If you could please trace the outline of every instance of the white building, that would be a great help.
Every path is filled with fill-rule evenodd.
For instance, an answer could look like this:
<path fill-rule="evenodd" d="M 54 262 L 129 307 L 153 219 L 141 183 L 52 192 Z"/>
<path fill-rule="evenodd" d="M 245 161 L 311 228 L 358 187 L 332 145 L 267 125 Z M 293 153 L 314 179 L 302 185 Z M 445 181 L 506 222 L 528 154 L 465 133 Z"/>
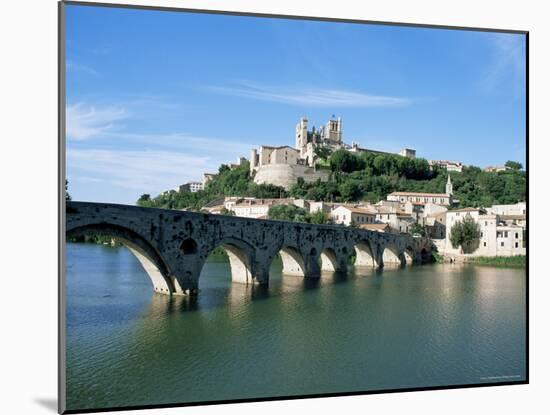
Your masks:
<path fill-rule="evenodd" d="M 515 204 L 505 205 L 494 205 L 488 209 L 488 213 L 499 215 L 526 215 L 526 202 L 519 202 Z"/>
<path fill-rule="evenodd" d="M 188 182 L 179 186 L 179 191 L 182 192 L 191 192 L 193 193 L 204 189 L 204 186 L 202 182 Z"/>
<path fill-rule="evenodd" d="M 447 171 L 462 172 L 464 165 L 460 162 L 456 161 L 444 160 L 430 160 L 429 162 L 430 166 L 437 166 L 443 168 L 445 168 Z"/>
<path fill-rule="evenodd" d="M 354 207 L 342 205 L 335 208 L 331 212 L 331 219 L 334 224 L 342 224 L 348 226 L 350 226 L 352 223 L 359 226 L 363 224 L 372 224 L 376 222 L 376 210 L 363 207 Z"/>
<path fill-rule="evenodd" d="M 446 186 L 446 193 L 435 193 L 413 192 L 393 192 L 387 195 L 387 200 L 391 202 L 399 202 L 401 209 L 404 209 L 407 202 L 421 206 L 429 203 L 438 205 L 449 206 L 453 204 L 453 190 L 450 176 L 448 176 L 448 180 Z"/>
<path fill-rule="evenodd" d="M 375 207 L 377 212 L 376 217 L 376 222 L 388 224 L 391 231 L 395 233 L 408 233 L 410 229 L 416 222 L 415 216 L 402 210 L 402 209 L 391 206 L 382 206 L 380 205 Z"/>
<path fill-rule="evenodd" d="M 399 152 L 399 155 L 404 156 L 402 157 L 415 158 L 416 156 L 416 151 L 415 149 L 405 148 Z"/>
<path fill-rule="evenodd" d="M 307 200 L 291 198 L 281 199 L 267 199 L 245 198 L 239 198 L 224 201 L 224 206 L 227 210 L 233 212 L 235 216 L 260 219 L 267 219 L 269 210 L 272 206 L 281 205 L 293 205 L 306 210 L 309 211 L 309 204 Z"/>
<path fill-rule="evenodd" d="M 526 240 L 525 236 L 526 224 L 524 215 L 507 215 L 491 214 L 486 210 L 479 208 L 465 208 L 463 209 L 451 210 L 446 213 L 446 230 L 445 253 L 450 254 L 461 254 L 460 248 L 453 248 L 450 239 L 451 229 L 458 222 L 464 220 L 465 216 L 470 216 L 480 227 L 480 234 L 479 245 L 469 254 L 473 256 L 503 256 L 526 255 Z"/>

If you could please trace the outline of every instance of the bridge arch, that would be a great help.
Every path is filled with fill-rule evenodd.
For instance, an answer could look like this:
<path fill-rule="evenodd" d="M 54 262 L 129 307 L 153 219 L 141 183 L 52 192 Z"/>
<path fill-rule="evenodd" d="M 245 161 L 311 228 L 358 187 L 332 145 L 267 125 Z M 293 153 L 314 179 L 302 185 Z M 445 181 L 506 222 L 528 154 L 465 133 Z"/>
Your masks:
<path fill-rule="evenodd" d="M 403 253 L 399 251 L 399 249 L 394 244 L 388 244 L 383 249 L 382 258 L 383 266 L 391 265 L 395 266 L 399 266 L 404 264 L 405 259 Z"/>
<path fill-rule="evenodd" d="M 127 247 L 140 263 L 150 278 L 153 286 L 154 291 L 165 294 L 182 294 L 183 292 L 176 279 L 172 277 L 169 268 L 157 249 L 145 238 L 136 232 L 128 228 L 118 225 L 106 223 L 98 223 L 94 224 L 89 224 L 73 228 L 66 232 L 67 237 L 102 235 L 114 238 Z"/>
<path fill-rule="evenodd" d="M 301 276 L 306 276 L 306 271 L 305 262 L 302 253 L 296 248 L 292 246 L 283 246 L 279 251 L 280 256 L 283 264 L 283 268 L 282 270 L 283 274 Z"/>
<path fill-rule="evenodd" d="M 356 256 L 355 261 L 355 267 L 379 267 L 375 252 L 370 241 L 366 240 L 359 240 L 354 246 Z"/>
<path fill-rule="evenodd" d="M 415 261 L 415 255 L 414 250 L 412 247 L 408 246 L 404 251 L 403 253 L 404 257 L 404 261 L 406 265 L 412 265 Z"/>
<path fill-rule="evenodd" d="M 232 281 L 246 284 L 254 282 L 252 266 L 254 258 L 254 248 L 249 244 L 241 240 L 231 238 L 227 238 L 211 246 L 205 246 L 202 263 L 199 270 L 199 276 L 209 255 L 217 248 L 223 249 L 227 255 L 230 267 Z"/>

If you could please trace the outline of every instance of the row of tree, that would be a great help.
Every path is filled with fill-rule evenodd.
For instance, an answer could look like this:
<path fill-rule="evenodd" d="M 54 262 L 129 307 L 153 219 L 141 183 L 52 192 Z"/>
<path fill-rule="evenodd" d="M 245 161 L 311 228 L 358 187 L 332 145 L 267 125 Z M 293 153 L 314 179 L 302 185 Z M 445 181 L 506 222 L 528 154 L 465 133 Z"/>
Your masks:
<path fill-rule="evenodd" d="M 397 191 L 444 193 L 447 176 L 445 169 L 430 167 L 428 162 L 421 158 L 413 159 L 396 155 L 373 153 L 369 152 L 355 153 L 343 150 L 338 150 L 332 153 L 328 151 L 320 152 L 317 157 L 330 169 L 329 179 L 325 182 L 319 181 L 307 184 L 301 177 L 293 187 L 288 191 L 278 186 L 254 183 L 247 162 L 235 167 L 223 165 L 219 168 L 218 175 L 209 182 L 204 190 L 193 193 L 189 192 L 167 191 L 153 198 L 148 194 L 142 195 L 136 203 L 140 206 L 198 210 L 209 203 L 225 196 L 234 196 L 264 198 L 296 197 L 319 201 L 348 202 L 362 201 L 375 202 L 386 198 L 387 194 Z M 459 200 L 461 207 L 486 207 L 495 204 L 515 203 L 526 199 L 526 173 L 521 170 L 521 164 L 509 161 L 507 171 L 497 172 L 486 172 L 475 166 L 465 167 L 461 173 L 455 172 L 450 173 L 453 184 L 454 198 Z"/>

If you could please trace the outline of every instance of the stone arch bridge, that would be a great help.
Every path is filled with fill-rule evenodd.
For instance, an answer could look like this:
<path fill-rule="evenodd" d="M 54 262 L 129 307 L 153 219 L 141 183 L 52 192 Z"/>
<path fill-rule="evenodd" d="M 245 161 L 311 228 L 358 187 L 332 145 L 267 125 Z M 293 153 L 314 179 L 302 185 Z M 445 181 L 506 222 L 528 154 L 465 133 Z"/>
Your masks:
<path fill-rule="evenodd" d="M 197 292 L 201 270 L 209 254 L 217 247 L 225 249 L 229 259 L 233 282 L 268 284 L 270 264 L 279 253 L 283 264 L 283 273 L 306 277 L 319 277 L 322 271 L 347 272 L 350 254 L 355 253 L 355 267 L 382 267 L 388 264 L 402 265 L 427 262 L 431 257 L 432 244 L 428 238 L 418 238 L 407 235 L 390 234 L 333 225 L 320 225 L 255 219 L 114 204 L 81 202 L 66 202 L 66 237 L 100 234 L 114 237 L 127 246 L 140 262 L 150 277 L 155 291 L 167 294 L 193 294 Z"/>

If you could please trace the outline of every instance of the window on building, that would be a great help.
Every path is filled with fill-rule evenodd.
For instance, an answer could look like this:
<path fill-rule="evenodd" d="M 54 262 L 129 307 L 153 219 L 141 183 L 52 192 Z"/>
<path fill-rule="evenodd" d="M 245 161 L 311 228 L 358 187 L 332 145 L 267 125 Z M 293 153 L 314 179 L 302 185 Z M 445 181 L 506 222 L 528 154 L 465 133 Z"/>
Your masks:
<path fill-rule="evenodd" d="M 507 238 L 508 238 L 508 231 L 505 231 L 504 233 L 504 237 Z"/>
<path fill-rule="evenodd" d="M 485 222 L 485 226 L 488 226 L 488 222 L 486 220 Z"/>
<path fill-rule="evenodd" d="M 501 242 L 501 245 L 499 246 L 504 247 L 504 242 Z"/>
<path fill-rule="evenodd" d="M 519 234 L 517 231 L 515 234 L 515 239 L 518 239 L 519 238 Z"/>
<path fill-rule="evenodd" d="M 487 243 L 485 242 L 483 242 L 483 246 L 486 247 L 487 245 Z"/>
<path fill-rule="evenodd" d="M 519 245 L 518 242 L 515 242 L 515 248 L 518 248 Z"/>
<path fill-rule="evenodd" d="M 483 232 L 480 232 L 480 237 L 483 237 Z"/>

